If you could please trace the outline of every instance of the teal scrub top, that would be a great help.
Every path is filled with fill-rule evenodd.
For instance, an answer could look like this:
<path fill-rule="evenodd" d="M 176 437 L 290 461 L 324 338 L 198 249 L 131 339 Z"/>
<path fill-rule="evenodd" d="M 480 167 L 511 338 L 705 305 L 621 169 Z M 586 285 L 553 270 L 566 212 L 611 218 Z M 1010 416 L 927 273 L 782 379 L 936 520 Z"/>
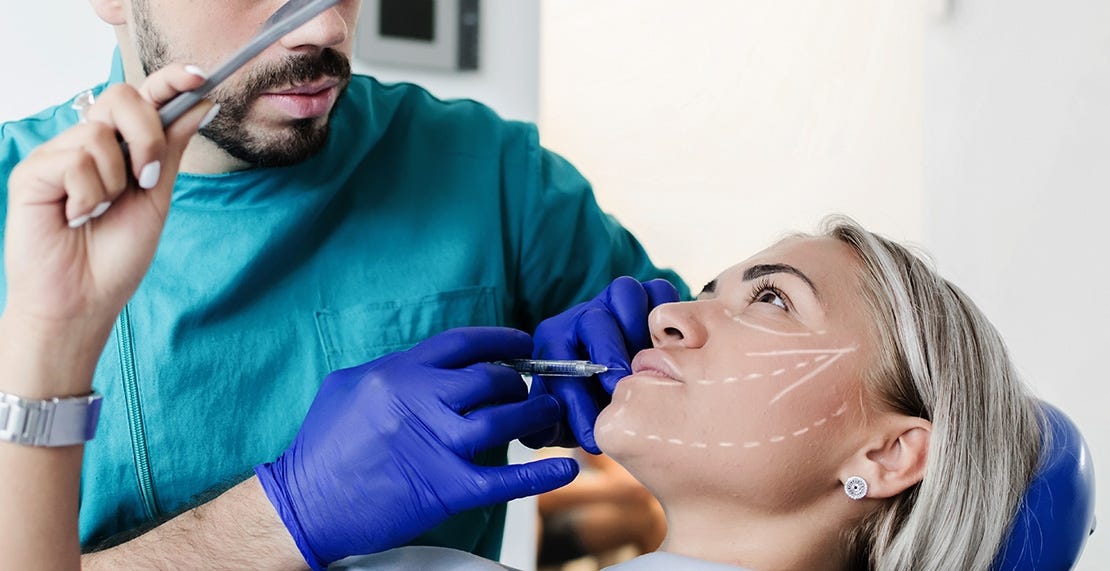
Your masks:
<path fill-rule="evenodd" d="M 81 491 L 80 534 L 85 547 L 195 504 L 199 493 L 228 487 L 250 475 L 252 466 L 276 458 L 292 440 L 324 376 L 410 346 L 438 332 L 457 326 L 504 325 L 531 331 L 540 320 L 601 291 L 615 276 L 665 277 L 688 293 L 675 273 L 656 268 L 631 234 L 598 208 L 588 182 L 565 160 L 540 146 L 534 125 L 499 119 L 489 108 L 472 101 L 440 101 L 415 85 L 382 83 L 356 75 L 334 111 L 328 142 L 320 154 L 292 167 L 254 169 L 218 175 L 179 174 L 166 227 L 149 273 L 121 315 L 97 366 L 93 387 L 105 397 L 97 436 L 86 448 Z M 0 125 L 0 190 L 6 210 L 7 178 L 14 166 L 39 145 L 75 124 L 77 118 L 67 102 L 24 120 Z M 505 511 L 499 506 L 461 514 L 415 543 L 456 548 L 497 558 Z M 505 448 L 484 452 L 481 463 L 505 463 Z M 109 84 L 124 81 L 117 52 Z"/>

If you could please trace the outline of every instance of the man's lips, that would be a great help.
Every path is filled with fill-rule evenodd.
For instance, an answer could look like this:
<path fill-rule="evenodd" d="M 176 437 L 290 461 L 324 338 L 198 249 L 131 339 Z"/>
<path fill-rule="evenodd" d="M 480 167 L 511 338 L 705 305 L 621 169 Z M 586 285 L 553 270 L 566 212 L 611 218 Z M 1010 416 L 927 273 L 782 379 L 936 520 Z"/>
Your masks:
<path fill-rule="evenodd" d="M 631 364 L 632 371 L 634 375 L 643 375 L 657 377 L 664 380 L 668 380 L 677 383 L 682 383 L 677 368 L 666 353 L 658 349 L 648 349 L 638 353 L 634 358 Z"/>
<path fill-rule="evenodd" d="M 338 87 L 340 80 L 336 78 L 326 78 L 320 80 L 279 91 L 265 93 L 260 96 L 261 100 L 269 103 L 285 114 L 295 119 L 304 119 L 322 117 L 330 112 L 338 96 Z"/>
<path fill-rule="evenodd" d="M 315 81 L 279 91 L 268 92 L 266 95 L 315 95 L 339 85 L 340 81 L 338 78 L 330 78 L 322 78 Z"/>

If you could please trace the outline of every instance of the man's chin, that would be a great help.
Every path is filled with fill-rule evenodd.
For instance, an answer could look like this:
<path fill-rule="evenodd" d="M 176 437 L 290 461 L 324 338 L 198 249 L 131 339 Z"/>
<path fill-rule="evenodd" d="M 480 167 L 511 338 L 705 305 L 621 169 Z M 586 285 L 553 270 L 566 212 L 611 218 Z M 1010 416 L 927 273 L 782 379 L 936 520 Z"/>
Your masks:
<path fill-rule="evenodd" d="M 231 131 L 206 129 L 203 134 L 225 152 L 234 158 L 256 167 L 279 167 L 293 165 L 304 161 L 320 152 L 326 144 L 329 131 L 327 118 L 315 118 L 294 121 L 278 127 L 257 125 L 249 127 L 241 124 Z"/>

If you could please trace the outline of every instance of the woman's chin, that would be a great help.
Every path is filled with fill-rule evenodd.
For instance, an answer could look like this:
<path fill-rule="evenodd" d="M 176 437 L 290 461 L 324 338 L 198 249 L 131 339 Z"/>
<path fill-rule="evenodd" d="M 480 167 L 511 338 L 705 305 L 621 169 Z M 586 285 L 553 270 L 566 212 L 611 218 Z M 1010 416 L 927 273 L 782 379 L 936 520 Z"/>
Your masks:
<path fill-rule="evenodd" d="M 622 404 L 613 403 L 604 408 L 599 415 L 595 427 L 594 436 L 598 446 L 603 453 L 619 461 L 622 457 L 635 456 L 648 449 L 656 448 L 642 437 L 638 437 L 643 431 L 629 412 L 622 412 Z"/>

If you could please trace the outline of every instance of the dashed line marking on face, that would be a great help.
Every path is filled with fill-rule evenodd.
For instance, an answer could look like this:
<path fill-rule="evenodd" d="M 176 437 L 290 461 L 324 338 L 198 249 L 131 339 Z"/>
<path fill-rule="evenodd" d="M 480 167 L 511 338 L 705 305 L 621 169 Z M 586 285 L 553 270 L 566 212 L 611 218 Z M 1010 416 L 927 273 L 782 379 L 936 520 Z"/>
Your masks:
<path fill-rule="evenodd" d="M 648 440 L 667 443 L 680 446 L 685 445 L 700 449 L 707 449 L 709 444 L 699 441 L 694 441 L 687 444 L 683 439 L 663 437 L 656 434 L 650 434 L 644 437 Z M 748 449 L 755 448 L 767 443 L 779 443 L 786 440 L 788 436 L 780 435 L 770 437 L 764 441 L 747 441 L 742 444 L 743 448 Z M 805 426 L 790 433 L 792 437 L 800 437 L 811 431 L 811 426 Z M 832 415 L 834 417 L 844 414 L 848 408 L 848 402 L 844 401 Z M 716 442 L 716 446 L 724 448 L 735 448 L 737 443 L 729 441 Z M 812 427 L 820 427 L 828 422 L 829 417 L 824 417 L 812 423 Z M 626 429 L 622 433 L 631 437 L 636 437 L 638 433 L 632 430 Z M 598 430 L 604 431 L 610 428 L 608 424 Z"/>

